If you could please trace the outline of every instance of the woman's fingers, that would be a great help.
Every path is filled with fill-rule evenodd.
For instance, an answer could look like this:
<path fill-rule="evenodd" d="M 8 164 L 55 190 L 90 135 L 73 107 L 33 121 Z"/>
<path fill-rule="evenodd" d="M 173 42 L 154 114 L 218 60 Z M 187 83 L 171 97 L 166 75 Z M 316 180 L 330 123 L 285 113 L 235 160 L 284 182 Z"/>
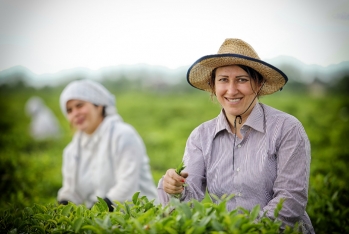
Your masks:
<path fill-rule="evenodd" d="M 182 192 L 183 190 L 183 184 L 185 183 L 185 179 L 188 175 L 187 172 L 184 178 L 175 172 L 175 169 L 168 169 L 166 173 L 163 180 L 163 188 L 166 193 L 171 194 L 177 194 Z"/>
<path fill-rule="evenodd" d="M 181 172 L 181 176 L 184 178 L 187 178 L 188 177 L 188 173 L 186 172 Z"/>

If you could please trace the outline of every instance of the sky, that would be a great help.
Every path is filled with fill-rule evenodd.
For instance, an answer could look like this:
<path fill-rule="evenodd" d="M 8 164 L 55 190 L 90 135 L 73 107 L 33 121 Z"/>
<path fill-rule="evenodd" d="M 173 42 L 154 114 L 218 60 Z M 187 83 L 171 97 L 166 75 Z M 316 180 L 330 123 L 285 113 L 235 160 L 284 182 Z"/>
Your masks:
<path fill-rule="evenodd" d="M 68 69 L 80 67 L 96 70 L 105 67 L 127 64 L 140 64 L 159 65 L 174 69 L 183 66 L 189 66 L 202 56 L 217 53 L 220 46 L 226 38 L 239 38 L 250 44 L 257 52 L 261 59 L 270 59 L 281 55 L 292 56 L 307 64 L 326 66 L 349 60 L 349 0 L 246 0 L 242 1 L 232 0 L 92 0 L 0 0 L 0 71 L 19 65 L 24 66 L 36 74 L 53 73 Z"/>

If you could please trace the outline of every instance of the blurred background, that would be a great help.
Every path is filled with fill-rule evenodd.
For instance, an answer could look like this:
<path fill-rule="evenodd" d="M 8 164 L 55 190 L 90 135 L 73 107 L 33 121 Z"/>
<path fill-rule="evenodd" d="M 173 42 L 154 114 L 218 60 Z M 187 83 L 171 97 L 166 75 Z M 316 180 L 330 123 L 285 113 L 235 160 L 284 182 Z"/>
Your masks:
<path fill-rule="evenodd" d="M 208 1 L 169 0 L 87 1 L 0 0 L 0 118 L 0 208 L 5 209 L 12 206 L 20 208 L 38 203 L 44 204 L 56 202 L 57 191 L 61 186 L 62 151 L 71 139 L 73 131 L 59 109 L 59 95 L 68 82 L 78 79 L 92 79 L 101 82 L 116 96 L 118 111 L 125 121 L 133 125 L 144 139 L 151 162 L 155 184 L 168 168 L 177 166 L 181 160 L 187 138 L 192 130 L 201 123 L 217 116 L 221 108 L 209 94 L 192 88 L 186 81 L 186 73 L 191 64 L 204 55 L 215 54 L 226 37 L 240 38 L 252 45 L 262 59 L 284 71 L 289 78 L 289 82 L 281 92 L 261 98 L 260 102 L 265 103 L 295 116 L 302 122 L 311 142 L 312 156 L 309 199 L 307 210 L 317 233 L 340 233 L 348 229 L 349 199 L 347 166 L 349 154 L 349 2 L 345 0 L 272 1 L 259 1 L 255 0 L 239 1 L 224 0 Z M 42 105 L 53 119 L 57 128 L 43 137 L 38 137 L 32 131 L 33 117 L 30 113 L 29 100 L 34 97 L 40 99 Z"/>

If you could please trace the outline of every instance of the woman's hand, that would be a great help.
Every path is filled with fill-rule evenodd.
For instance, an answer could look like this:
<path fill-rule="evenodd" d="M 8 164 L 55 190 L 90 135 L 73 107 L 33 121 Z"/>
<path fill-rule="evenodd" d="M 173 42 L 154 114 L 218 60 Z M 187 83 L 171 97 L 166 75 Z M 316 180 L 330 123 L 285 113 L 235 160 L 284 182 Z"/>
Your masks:
<path fill-rule="evenodd" d="M 185 183 L 185 179 L 188 177 L 188 173 L 184 172 L 181 172 L 181 175 L 178 175 L 175 170 L 176 169 L 168 169 L 166 173 L 163 180 L 163 188 L 166 193 L 171 194 L 180 194 L 183 190 L 183 184 Z"/>

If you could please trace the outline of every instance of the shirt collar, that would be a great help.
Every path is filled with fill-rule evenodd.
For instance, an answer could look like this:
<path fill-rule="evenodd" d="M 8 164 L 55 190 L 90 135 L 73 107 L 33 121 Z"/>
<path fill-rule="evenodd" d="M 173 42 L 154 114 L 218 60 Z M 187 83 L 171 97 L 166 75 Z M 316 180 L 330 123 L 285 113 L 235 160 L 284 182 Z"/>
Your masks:
<path fill-rule="evenodd" d="M 257 131 L 264 133 L 264 111 L 261 103 L 256 103 L 255 107 L 252 110 L 244 125 L 249 126 Z"/>
<path fill-rule="evenodd" d="M 264 120 L 263 109 L 262 104 L 258 103 L 255 104 L 257 105 L 255 105 L 243 126 L 248 126 L 256 130 L 257 131 L 264 133 Z M 226 130 L 231 133 L 231 130 L 227 119 L 225 115 L 224 109 L 222 109 L 220 113 L 217 117 L 217 122 L 216 126 L 215 135 L 219 133 L 220 131 L 225 130 Z"/>
<path fill-rule="evenodd" d="M 223 130 L 228 130 L 226 131 L 231 132 L 231 130 L 225 115 L 224 109 L 222 109 L 220 113 L 217 117 L 217 121 L 216 126 L 215 135 L 219 133 L 219 132 Z"/>

